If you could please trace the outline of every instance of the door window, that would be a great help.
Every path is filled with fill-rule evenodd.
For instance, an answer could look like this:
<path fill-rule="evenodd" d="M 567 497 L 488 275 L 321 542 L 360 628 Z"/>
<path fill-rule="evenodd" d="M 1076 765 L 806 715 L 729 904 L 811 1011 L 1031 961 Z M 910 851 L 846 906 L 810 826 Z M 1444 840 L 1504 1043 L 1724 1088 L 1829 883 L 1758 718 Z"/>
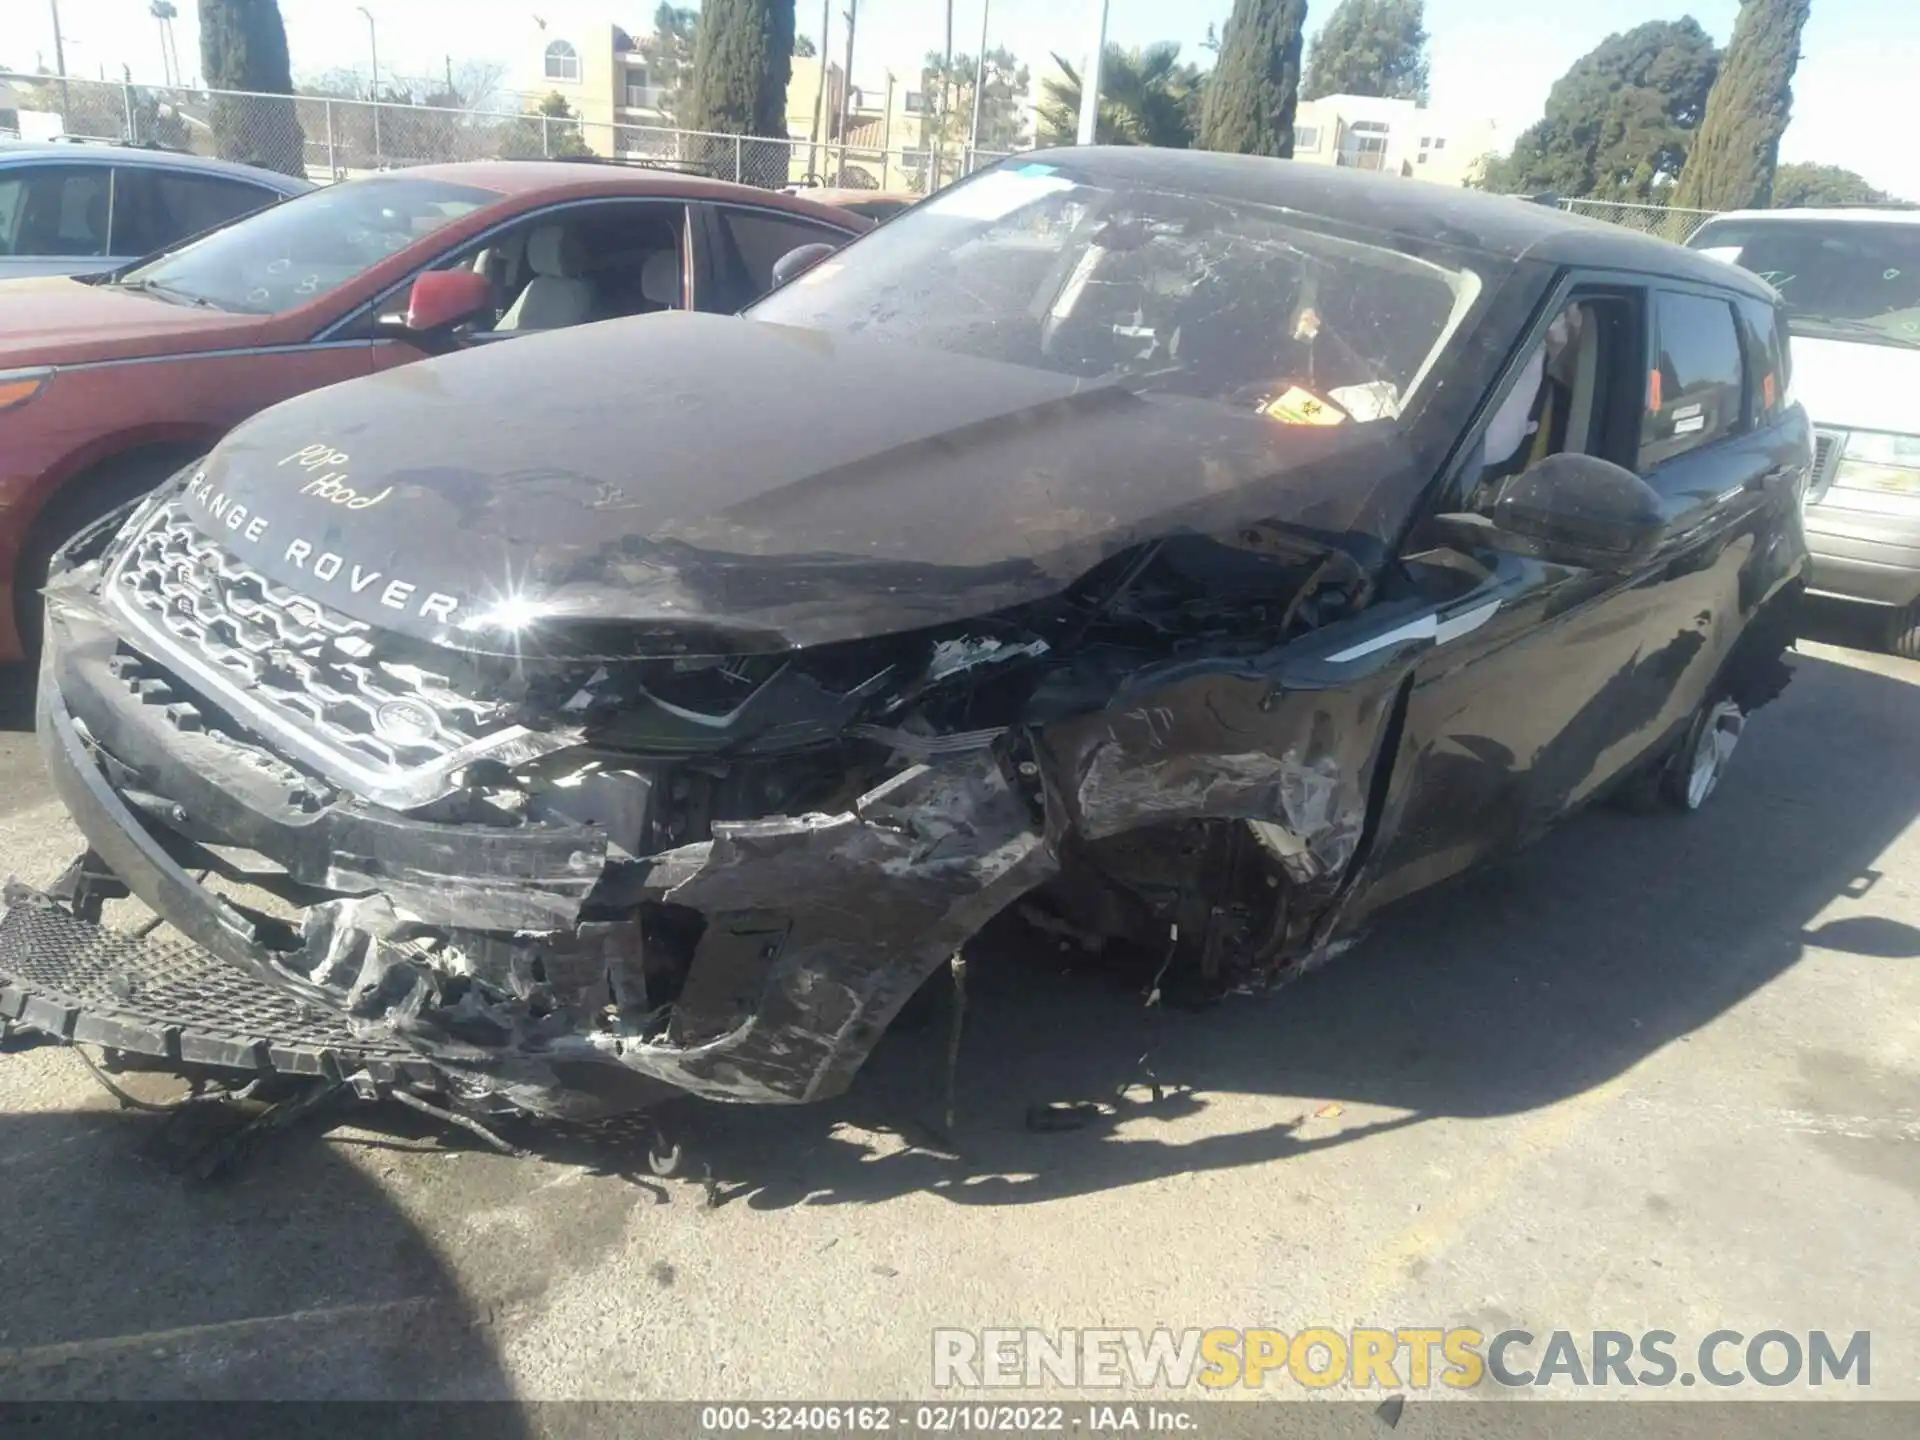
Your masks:
<path fill-rule="evenodd" d="M 0 177 L 0 256 L 92 257 L 107 255 L 111 170 L 104 166 L 28 166 Z"/>
<path fill-rule="evenodd" d="M 721 207 L 718 211 L 720 227 L 736 285 L 745 287 L 736 295 L 737 306 L 749 303 L 771 288 L 773 267 L 781 257 L 801 246 L 820 243 L 843 245 L 850 238 L 845 232 L 808 220 L 761 211 Z"/>
<path fill-rule="evenodd" d="M 1556 453 L 1582 453 L 1631 465 L 1637 440 L 1637 377 L 1642 349 L 1644 303 L 1639 291 L 1584 292 L 1562 308 L 1535 341 L 1513 381 L 1486 424 L 1466 508 L 1479 509 L 1490 503 L 1503 482 Z"/>
<path fill-rule="evenodd" d="M 280 196 L 265 187 L 220 177 L 169 171 L 153 167 L 123 167 L 116 172 L 110 251 L 117 256 L 146 256 L 275 202 Z"/>
<path fill-rule="evenodd" d="M 1771 424 L 1785 410 L 1789 363 L 1785 339 L 1786 327 L 1784 319 L 1773 307 L 1758 301 L 1742 300 L 1738 306 L 1747 356 L 1748 382 L 1757 424 Z"/>
<path fill-rule="evenodd" d="M 687 208 L 680 203 L 646 200 L 575 206 L 534 214 L 434 263 L 433 269 L 469 268 L 486 277 L 493 292 L 493 312 L 470 327 L 469 334 L 510 333 L 557 328 L 683 307 L 686 290 L 683 261 Z M 389 293 L 375 310 L 374 334 L 380 318 L 405 316 L 411 281 Z"/>
<path fill-rule="evenodd" d="M 1655 362 L 1649 374 L 1645 416 L 1642 428 L 1639 470 L 1644 474 L 1671 460 L 1739 431 L 1743 426 L 1744 362 L 1732 306 L 1727 300 L 1674 292 L 1660 292 L 1656 298 Z"/>

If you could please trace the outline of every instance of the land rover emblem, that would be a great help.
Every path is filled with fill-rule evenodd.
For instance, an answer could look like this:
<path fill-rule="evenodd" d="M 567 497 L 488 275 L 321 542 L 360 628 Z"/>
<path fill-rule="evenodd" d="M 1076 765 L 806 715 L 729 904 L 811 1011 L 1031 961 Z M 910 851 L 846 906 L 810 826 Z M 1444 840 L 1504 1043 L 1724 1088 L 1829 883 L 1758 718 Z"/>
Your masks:
<path fill-rule="evenodd" d="M 381 737 L 394 743 L 414 745 L 425 743 L 433 737 L 436 729 L 435 719 L 431 711 L 423 705 L 412 701 L 401 700 L 387 702 L 379 706 L 374 715 L 374 729 Z"/>

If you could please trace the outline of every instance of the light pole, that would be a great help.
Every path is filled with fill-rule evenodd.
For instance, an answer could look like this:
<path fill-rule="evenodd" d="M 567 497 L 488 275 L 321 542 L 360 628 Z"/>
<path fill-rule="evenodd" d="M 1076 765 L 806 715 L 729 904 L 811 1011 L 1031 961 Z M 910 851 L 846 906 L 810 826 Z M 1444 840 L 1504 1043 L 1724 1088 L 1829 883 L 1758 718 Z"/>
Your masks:
<path fill-rule="evenodd" d="M 1089 145 L 1095 142 L 1100 88 L 1108 13 L 1108 0 L 1096 0 L 1098 17 L 1092 50 L 1082 76 L 1082 93 L 1076 140 L 1076 144 Z"/>
<path fill-rule="evenodd" d="M 380 108 L 378 96 L 378 61 L 376 21 L 373 14 L 365 5 L 355 6 L 368 20 L 372 69 L 372 79 L 370 87 L 370 97 L 372 101 L 373 135 L 376 169 L 382 164 L 382 150 Z"/>
<path fill-rule="evenodd" d="M 64 44 L 59 11 L 58 0 L 50 0 L 56 63 L 56 70 L 59 76 L 62 101 L 62 124 L 64 129 L 66 118 L 70 110 L 70 96 L 64 54 Z"/>
<path fill-rule="evenodd" d="M 178 78 L 174 73 L 168 49 L 168 34 L 169 22 L 178 14 L 172 0 L 151 0 L 148 13 L 157 20 L 161 43 L 163 66 L 163 77 L 169 86 L 179 84 Z"/>
<path fill-rule="evenodd" d="M 969 175 L 976 166 L 983 95 L 986 73 L 986 53 L 990 0 L 982 0 L 982 19 L 980 43 L 977 59 L 968 151 L 967 171 Z"/>

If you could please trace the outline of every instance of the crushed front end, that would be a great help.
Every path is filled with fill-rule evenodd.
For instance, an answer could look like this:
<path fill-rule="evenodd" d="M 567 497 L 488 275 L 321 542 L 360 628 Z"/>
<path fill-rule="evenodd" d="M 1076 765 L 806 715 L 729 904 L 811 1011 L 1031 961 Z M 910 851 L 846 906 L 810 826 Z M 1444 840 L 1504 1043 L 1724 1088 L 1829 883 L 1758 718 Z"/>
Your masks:
<path fill-rule="evenodd" d="M 682 1092 L 735 1102 L 805 1102 L 842 1090 L 903 1003 L 995 914 L 1035 890 L 1053 923 L 1080 935 L 1175 946 L 1212 983 L 1231 983 L 1235 966 L 1282 968 L 1307 955 L 1360 838 L 1388 692 L 1365 685 L 1282 696 L 1275 643 L 1354 603 L 1354 567 L 1270 537 L 1259 555 L 1197 539 L 1143 546 L 1056 599 L 952 625 L 767 654 L 622 653 L 608 642 L 510 654 L 463 651 L 356 620 L 240 561 L 179 501 L 177 485 L 112 533 L 82 538 L 50 590 L 39 729 L 56 786 L 100 862 L 194 944 L 288 998 L 338 1018 L 358 1041 L 425 1056 L 463 1092 L 543 1113 L 588 1114 Z M 1221 577 L 1255 568 L 1265 610 Z"/>

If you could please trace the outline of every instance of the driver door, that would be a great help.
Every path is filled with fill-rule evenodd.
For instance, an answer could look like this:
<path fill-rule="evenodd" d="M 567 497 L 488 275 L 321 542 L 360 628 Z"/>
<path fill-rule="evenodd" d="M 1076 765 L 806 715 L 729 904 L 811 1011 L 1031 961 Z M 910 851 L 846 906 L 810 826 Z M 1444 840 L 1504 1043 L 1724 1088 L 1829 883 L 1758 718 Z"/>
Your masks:
<path fill-rule="evenodd" d="M 1666 590 L 1655 573 L 1609 573 L 1448 543 L 1418 529 L 1403 562 L 1416 590 L 1431 591 L 1450 617 L 1437 644 L 1416 663 L 1407 715 L 1363 905 L 1370 908 L 1425 887 L 1528 840 L 1639 756 L 1685 656 L 1672 653 Z M 1500 481 L 1559 451 L 1579 451 L 1635 467 L 1646 372 L 1649 296 L 1639 281 L 1597 278 L 1565 286 L 1518 352 L 1520 358 L 1486 406 L 1443 509 L 1481 510 Z M 1579 334 L 1548 363 L 1534 363 L 1563 312 Z"/>

